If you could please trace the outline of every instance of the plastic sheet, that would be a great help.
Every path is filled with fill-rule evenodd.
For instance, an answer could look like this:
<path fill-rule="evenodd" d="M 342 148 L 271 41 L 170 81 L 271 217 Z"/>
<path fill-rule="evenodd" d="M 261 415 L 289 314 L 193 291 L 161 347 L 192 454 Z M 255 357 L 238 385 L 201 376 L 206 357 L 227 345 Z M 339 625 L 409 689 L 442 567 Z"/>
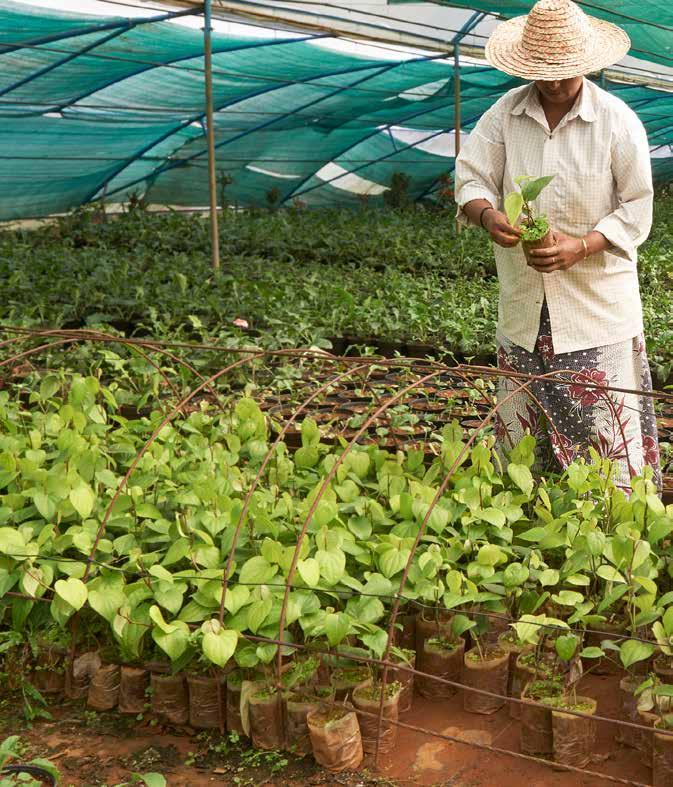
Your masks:
<path fill-rule="evenodd" d="M 118 708 L 120 713 L 134 715 L 141 713 L 145 710 L 145 706 L 147 702 L 146 692 L 149 685 L 149 671 L 143 668 L 124 666 L 121 670 Z"/>
<path fill-rule="evenodd" d="M 399 706 L 400 690 L 384 700 L 382 720 L 379 729 L 380 698 L 371 699 L 367 696 L 369 687 L 360 687 L 353 692 L 353 700 L 360 729 L 363 750 L 365 754 L 375 754 L 378 740 L 379 753 L 386 753 L 392 751 L 396 743 L 398 728 L 396 724 L 399 717 Z"/>
<path fill-rule="evenodd" d="M 90 683 L 88 694 L 87 705 L 97 711 L 107 711 L 111 710 L 117 706 L 119 697 L 120 681 L 120 666 L 116 664 L 108 664 L 101 667 L 93 676 Z"/>
<path fill-rule="evenodd" d="M 465 711 L 487 715 L 494 713 L 504 705 L 507 700 L 471 692 L 468 687 L 476 688 L 505 696 L 507 692 L 509 669 L 509 652 L 498 651 L 499 655 L 482 660 L 471 658 L 475 655 L 480 656 L 476 648 L 467 652 L 464 657 L 463 682 L 467 686 L 463 690 L 463 705 Z"/>
<path fill-rule="evenodd" d="M 151 676 L 152 698 L 152 709 L 162 720 L 175 725 L 187 725 L 189 718 L 189 704 L 186 683 L 183 675 L 168 676 L 153 674 Z"/>
<path fill-rule="evenodd" d="M 581 717 L 554 710 L 552 714 L 553 754 L 555 761 L 562 764 L 582 768 L 589 764 L 596 741 L 596 723 L 594 719 Z M 588 714 L 595 714 L 597 702 L 591 698 L 578 696 L 576 700 L 578 704 L 587 704 L 591 707 L 582 711 Z"/>
<path fill-rule="evenodd" d="M 417 667 L 419 671 L 451 681 L 460 682 L 465 646 L 464 640 L 460 639 L 456 648 L 450 651 L 437 645 L 425 641 L 423 651 Z M 433 680 L 418 674 L 415 678 L 415 685 L 419 694 L 428 699 L 447 699 L 455 695 L 459 691 L 456 687 Z"/>
<path fill-rule="evenodd" d="M 357 715 L 352 711 L 314 711 L 308 714 L 307 720 L 314 757 L 318 764 L 332 772 L 340 772 L 346 770 L 355 770 L 361 765 L 363 758 L 362 740 Z"/>
<path fill-rule="evenodd" d="M 226 704 L 227 699 L 226 686 L 226 680 L 223 676 L 219 679 L 210 676 L 188 675 L 187 681 L 189 692 L 189 724 L 196 729 L 213 729 L 226 728 L 227 711 Z"/>

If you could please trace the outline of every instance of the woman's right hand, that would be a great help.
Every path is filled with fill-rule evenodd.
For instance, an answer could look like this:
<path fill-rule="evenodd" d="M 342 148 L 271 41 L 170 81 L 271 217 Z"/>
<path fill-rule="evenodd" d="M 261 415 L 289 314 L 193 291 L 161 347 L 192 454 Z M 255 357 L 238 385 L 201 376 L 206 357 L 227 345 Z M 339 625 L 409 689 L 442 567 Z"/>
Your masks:
<path fill-rule="evenodd" d="M 494 242 L 502 247 L 508 248 L 516 246 L 519 242 L 521 234 L 521 230 L 517 227 L 513 227 L 509 222 L 505 214 L 492 208 L 486 211 L 483 216 L 483 225 L 491 237 Z"/>

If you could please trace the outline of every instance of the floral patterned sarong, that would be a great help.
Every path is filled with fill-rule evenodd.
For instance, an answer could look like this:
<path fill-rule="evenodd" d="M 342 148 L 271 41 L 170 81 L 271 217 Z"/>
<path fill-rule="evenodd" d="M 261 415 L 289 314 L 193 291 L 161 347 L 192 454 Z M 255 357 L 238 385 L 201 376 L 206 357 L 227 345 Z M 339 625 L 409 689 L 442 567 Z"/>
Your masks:
<path fill-rule="evenodd" d="M 654 469 L 654 483 L 662 488 L 654 400 L 650 397 L 605 390 L 606 386 L 651 392 L 652 382 L 643 335 L 610 345 L 562 354 L 554 353 L 548 309 L 545 302 L 542 310 L 539 333 L 534 351 L 530 352 L 498 336 L 498 368 L 540 376 L 557 370 L 568 383 L 534 382 L 530 385 L 531 396 L 523 390 L 508 398 L 525 380 L 499 378 L 498 399 L 502 403 L 496 425 L 499 445 L 506 450 L 529 431 L 538 441 L 538 464 L 542 470 L 562 470 L 575 458 L 585 455 L 591 445 L 601 456 L 615 461 L 613 481 L 629 490 L 631 477 L 640 474 L 646 464 Z M 583 382 L 596 386 L 588 389 Z"/>

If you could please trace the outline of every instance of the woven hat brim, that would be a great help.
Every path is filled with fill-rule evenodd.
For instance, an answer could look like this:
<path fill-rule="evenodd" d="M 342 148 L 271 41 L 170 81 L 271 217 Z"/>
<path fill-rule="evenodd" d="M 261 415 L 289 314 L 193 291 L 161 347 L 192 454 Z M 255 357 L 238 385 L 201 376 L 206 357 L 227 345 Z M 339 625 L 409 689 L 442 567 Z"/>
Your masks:
<path fill-rule="evenodd" d="M 496 68 L 508 74 L 532 81 L 566 79 L 595 72 L 614 64 L 623 58 L 629 51 L 632 42 L 626 32 L 616 25 L 606 21 L 592 17 L 587 17 L 592 29 L 591 43 L 580 55 L 576 53 L 566 54 L 562 53 L 554 54 L 544 53 L 544 47 L 539 49 L 535 58 L 522 45 L 522 36 L 527 17 L 523 16 L 507 20 L 497 27 L 490 37 L 486 45 L 485 55 L 488 62 Z"/>

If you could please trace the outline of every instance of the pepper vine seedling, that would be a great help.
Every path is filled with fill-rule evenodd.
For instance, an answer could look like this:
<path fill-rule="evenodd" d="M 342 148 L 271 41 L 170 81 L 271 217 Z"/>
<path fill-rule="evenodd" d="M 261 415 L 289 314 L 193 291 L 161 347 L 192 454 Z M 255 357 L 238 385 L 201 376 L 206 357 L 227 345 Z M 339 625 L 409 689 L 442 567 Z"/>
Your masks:
<path fill-rule="evenodd" d="M 547 217 L 543 215 L 535 216 L 531 203 L 538 198 L 543 189 L 552 181 L 555 176 L 551 175 L 535 179 L 530 176 L 522 176 L 515 178 L 515 183 L 521 187 L 519 191 L 510 192 L 505 198 L 505 212 L 511 225 L 515 224 L 523 212 L 524 217 L 521 240 L 528 242 L 533 242 L 544 238 L 550 228 Z"/>

